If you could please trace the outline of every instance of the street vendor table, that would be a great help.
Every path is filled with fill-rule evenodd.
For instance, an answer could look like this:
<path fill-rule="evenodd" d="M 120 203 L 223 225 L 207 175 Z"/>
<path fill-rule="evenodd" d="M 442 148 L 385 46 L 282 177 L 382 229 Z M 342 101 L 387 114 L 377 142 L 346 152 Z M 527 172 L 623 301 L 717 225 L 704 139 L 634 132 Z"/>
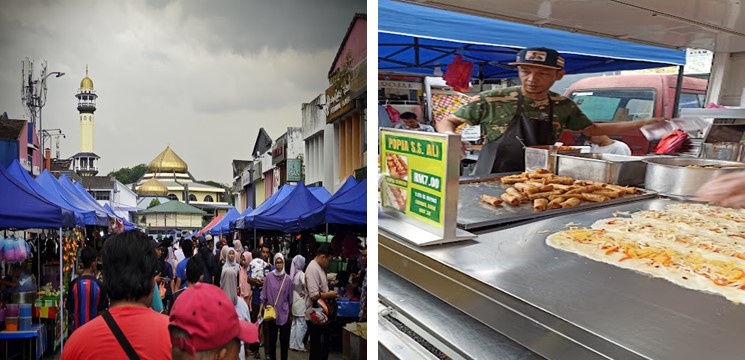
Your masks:
<path fill-rule="evenodd" d="M 8 349 L 10 341 L 14 341 L 18 340 L 22 342 L 22 349 L 23 355 L 22 359 L 41 359 L 43 353 L 46 347 L 46 333 L 44 324 L 33 324 L 31 330 L 27 331 L 0 331 L 0 340 L 3 340 L 5 351 L 5 359 L 9 359 Z M 28 346 L 28 356 L 27 353 L 27 344 Z"/>
<path fill-rule="evenodd" d="M 732 303 L 723 297 L 681 287 L 665 280 L 613 266 L 550 247 L 545 242 L 548 234 L 566 229 L 566 225 L 589 226 L 596 221 L 620 213 L 663 208 L 680 201 L 659 199 L 652 199 L 587 210 L 533 221 L 522 225 L 479 231 L 477 239 L 439 246 L 417 247 L 411 241 L 383 231 L 379 235 L 379 262 L 381 266 L 450 306 L 468 315 L 540 356 L 557 359 L 739 359 L 745 350 L 741 337 L 745 314 L 745 305 Z"/>

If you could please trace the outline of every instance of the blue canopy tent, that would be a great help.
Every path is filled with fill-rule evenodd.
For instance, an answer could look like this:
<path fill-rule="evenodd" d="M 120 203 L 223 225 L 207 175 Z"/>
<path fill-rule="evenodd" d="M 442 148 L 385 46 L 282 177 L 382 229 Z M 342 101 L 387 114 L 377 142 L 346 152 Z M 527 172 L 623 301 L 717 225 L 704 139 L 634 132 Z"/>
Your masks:
<path fill-rule="evenodd" d="M 251 212 L 246 215 L 242 214 L 235 219 L 235 225 L 230 225 L 230 229 L 249 229 L 252 227 L 254 216 L 262 214 L 268 210 L 277 203 L 281 201 L 291 193 L 295 189 L 296 185 L 284 184 L 279 190 L 267 199 L 264 202 Z M 332 196 L 324 187 L 309 187 L 308 189 L 315 198 L 322 203 L 327 201 Z"/>
<path fill-rule="evenodd" d="M 327 203 L 303 215 L 298 219 L 299 227 L 303 229 L 313 228 L 323 223 L 330 224 L 357 225 L 367 225 L 367 179 L 365 179 L 342 193 L 337 192 Z"/>
<path fill-rule="evenodd" d="M 61 185 L 48 170 L 44 170 L 35 180 L 41 186 L 49 191 L 53 191 L 57 193 L 68 203 L 77 208 L 89 211 L 94 211 L 96 215 L 95 223 L 86 223 L 86 225 L 93 225 L 106 227 L 108 224 L 108 215 L 104 212 L 99 211 L 94 207 L 81 199 L 76 194 L 72 193 Z"/>
<path fill-rule="evenodd" d="M 95 211 L 90 211 L 77 208 L 68 203 L 55 191 L 49 191 L 38 184 L 16 159 L 12 161 L 7 170 L 8 174 L 13 177 L 20 183 L 31 190 L 39 196 L 59 206 L 74 212 L 76 225 L 96 224 L 96 215 Z"/>
<path fill-rule="evenodd" d="M 237 210 L 233 207 L 225 214 L 219 222 L 208 231 L 209 234 L 213 235 L 218 235 L 230 233 L 230 229 L 229 225 L 231 221 L 235 221 L 240 214 Z"/>
<path fill-rule="evenodd" d="M 115 212 L 107 210 L 100 204 L 81 186 L 80 189 L 74 185 L 72 181 L 65 175 L 63 173 L 57 180 L 60 185 L 71 193 L 75 195 L 80 199 L 89 205 L 98 212 L 106 214 L 109 217 L 116 217 Z"/>
<path fill-rule="evenodd" d="M 247 209 L 240 214 L 234 219 L 230 221 L 228 226 L 229 230 L 236 229 L 236 223 L 239 218 L 242 218 L 249 215 L 253 210 L 250 206 Z"/>
<path fill-rule="evenodd" d="M 515 69 L 507 63 L 514 61 L 518 49 L 528 47 L 547 47 L 559 51 L 565 59 L 565 69 L 568 74 L 640 69 L 685 64 L 685 51 L 651 46 L 503 21 L 388 0 L 380 0 L 378 4 L 379 18 L 378 43 L 378 71 L 385 71 L 429 75 L 433 74 L 435 68 L 439 66 L 444 73 L 457 54 L 475 64 L 472 78 L 485 80 L 517 77 Z"/>
<path fill-rule="evenodd" d="M 34 228 L 58 228 L 75 226 L 75 216 L 74 212 L 43 198 L 17 180 L 0 166 L 0 228 L 17 228 L 21 229 Z"/>
<path fill-rule="evenodd" d="M 253 227 L 258 229 L 280 231 L 287 233 L 299 231 L 299 227 L 296 220 L 302 215 L 322 205 L 322 202 L 318 200 L 302 182 L 299 182 L 290 194 L 282 200 L 276 203 L 269 209 L 262 214 L 254 215 Z"/>
<path fill-rule="evenodd" d="M 122 221 L 124 225 L 124 229 L 128 231 L 128 230 L 132 230 L 136 227 L 128 220 L 115 214 L 114 210 L 108 205 L 110 204 L 106 204 L 102 207 L 106 210 L 111 212 L 114 216 Z"/>

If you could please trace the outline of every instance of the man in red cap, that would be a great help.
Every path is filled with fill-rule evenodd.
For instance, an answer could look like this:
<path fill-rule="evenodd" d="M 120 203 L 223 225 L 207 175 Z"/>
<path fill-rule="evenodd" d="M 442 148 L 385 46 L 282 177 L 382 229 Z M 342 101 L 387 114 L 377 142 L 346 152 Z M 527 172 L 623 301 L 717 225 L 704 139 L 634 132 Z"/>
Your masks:
<path fill-rule="evenodd" d="M 199 283 L 183 293 L 173 307 L 170 314 L 169 332 L 172 345 L 172 356 L 174 360 L 187 359 L 239 359 L 242 340 L 246 345 L 258 343 L 258 330 L 255 325 L 245 321 L 239 321 L 237 313 L 231 301 L 221 289 L 211 284 Z"/>

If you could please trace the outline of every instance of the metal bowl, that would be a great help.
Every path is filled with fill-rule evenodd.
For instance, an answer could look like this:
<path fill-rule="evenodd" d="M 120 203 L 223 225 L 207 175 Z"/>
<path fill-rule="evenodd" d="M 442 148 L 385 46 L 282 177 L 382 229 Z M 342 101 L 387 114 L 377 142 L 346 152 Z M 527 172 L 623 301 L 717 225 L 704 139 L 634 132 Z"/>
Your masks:
<path fill-rule="evenodd" d="M 692 199 L 702 186 L 711 180 L 724 174 L 739 171 L 745 171 L 745 164 L 737 162 L 706 159 L 690 158 L 663 157 L 659 158 L 648 158 L 642 161 L 647 163 L 645 182 L 645 188 L 667 196 L 685 199 Z M 701 168 L 688 166 L 723 166 L 718 168 Z"/>

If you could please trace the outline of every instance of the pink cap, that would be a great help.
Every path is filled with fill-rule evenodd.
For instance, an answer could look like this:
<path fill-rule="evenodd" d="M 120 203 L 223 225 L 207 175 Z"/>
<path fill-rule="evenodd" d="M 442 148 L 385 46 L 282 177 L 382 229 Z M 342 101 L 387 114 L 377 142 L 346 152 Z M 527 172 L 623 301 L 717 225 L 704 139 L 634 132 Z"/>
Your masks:
<path fill-rule="evenodd" d="M 191 337 L 190 339 L 172 339 L 173 345 L 193 355 L 197 352 L 215 349 L 226 344 L 236 337 L 248 344 L 259 342 L 257 326 L 247 321 L 239 321 L 235 307 L 227 296 L 219 287 L 210 284 L 198 283 L 193 288 L 185 290 L 178 298 L 178 302 L 173 307 L 170 314 L 170 325 L 180 328 L 187 332 Z"/>

